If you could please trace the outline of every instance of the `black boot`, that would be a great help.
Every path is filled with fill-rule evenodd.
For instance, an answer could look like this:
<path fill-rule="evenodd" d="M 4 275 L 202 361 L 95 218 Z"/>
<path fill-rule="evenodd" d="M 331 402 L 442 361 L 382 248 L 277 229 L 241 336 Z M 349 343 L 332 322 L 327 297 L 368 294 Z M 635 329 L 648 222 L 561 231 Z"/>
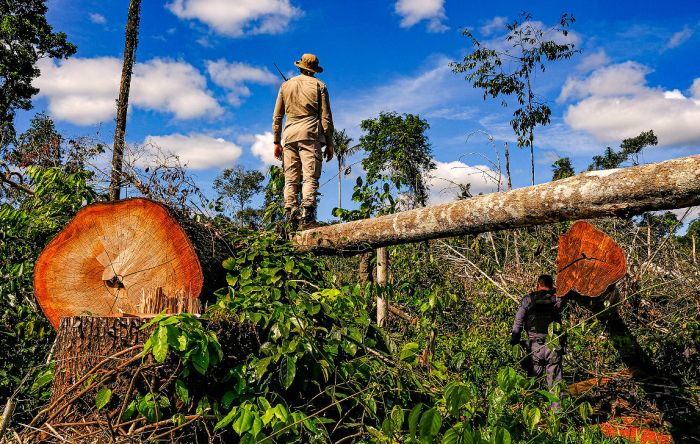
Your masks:
<path fill-rule="evenodd" d="M 301 215 L 301 222 L 298 229 L 302 230 L 311 229 L 320 225 L 316 222 L 316 207 L 303 207 Z"/>
<path fill-rule="evenodd" d="M 288 227 L 289 231 L 295 231 L 299 228 L 300 222 L 300 216 L 298 208 L 285 208 L 286 212 L 285 217 L 285 222 L 289 228 Z"/>

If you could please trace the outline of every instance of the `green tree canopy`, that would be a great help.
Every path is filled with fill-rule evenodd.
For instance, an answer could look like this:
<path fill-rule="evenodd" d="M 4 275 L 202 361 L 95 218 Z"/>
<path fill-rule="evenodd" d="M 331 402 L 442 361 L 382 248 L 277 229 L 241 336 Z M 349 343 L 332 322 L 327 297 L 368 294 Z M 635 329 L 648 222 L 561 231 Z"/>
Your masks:
<path fill-rule="evenodd" d="M 227 208 L 231 209 L 234 217 L 244 224 L 245 222 L 255 218 L 251 216 L 251 209 L 247 207 L 254 196 L 260 193 L 263 189 L 264 174 L 256 170 L 247 170 L 239 166 L 225 169 L 214 181 L 213 186 L 218 194 L 218 202 L 222 205 L 222 209 Z"/>
<path fill-rule="evenodd" d="M 363 120 L 360 127 L 366 132 L 360 139 L 360 145 L 368 155 L 362 161 L 362 165 L 366 172 L 366 182 L 373 183 L 383 179 L 393 184 L 400 192 L 405 190 L 412 199 L 414 204 L 424 206 L 428 197 L 425 174 L 435 168 L 435 164 L 432 158 L 432 150 L 426 132 L 429 128 L 429 124 L 418 116 L 411 114 L 400 115 L 395 112 L 381 112 L 377 118 Z"/>
<path fill-rule="evenodd" d="M 37 67 L 37 61 L 42 57 L 65 58 L 76 53 L 76 47 L 67 41 L 66 33 L 54 32 L 46 19 L 47 6 L 45 0 L 6 1 L 0 2 L 0 122 L 2 122 L 2 146 L 10 143 L 15 133 L 13 121 L 17 109 L 29 110 L 31 106 L 31 97 L 39 91 L 32 85 L 32 81 L 40 75 L 40 71 Z"/>
<path fill-rule="evenodd" d="M 569 157 L 565 157 L 557 160 L 552 164 L 553 176 L 553 181 L 573 176 L 576 174 L 571 163 L 571 159 Z"/>
<path fill-rule="evenodd" d="M 558 27 L 545 29 L 536 24 L 529 12 L 522 12 L 520 18 L 506 25 L 505 49 L 494 49 L 485 47 L 468 28 L 462 33 L 471 39 L 475 50 L 463 58 L 463 63 L 451 63 L 454 73 L 466 73 L 465 78 L 476 88 L 482 88 L 484 100 L 489 96 L 494 98 L 501 97 L 503 106 L 507 106 L 506 97 L 515 95 L 519 106 L 514 112 L 510 123 L 517 137 L 519 147 L 529 147 L 531 156 L 532 184 L 534 184 L 534 129 L 539 125 L 546 125 L 550 123 L 551 109 L 544 98 L 536 94 L 533 84 L 537 71 L 545 72 L 546 63 L 570 58 L 578 52 L 573 43 L 565 43 L 569 27 L 575 20 L 572 14 L 562 14 Z"/>
<path fill-rule="evenodd" d="M 658 139 L 652 130 L 640 133 L 638 136 L 622 140 L 620 147 L 620 151 L 615 151 L 608 146 L 602 156 L 597 155 L 593 157 L 593 163 L 589 166 L 588 170 L 600 170 L 617 168 L 630 159 L 634 165 L 638 165 L 638 155 L 646 146 L 654 146 L 658 144 Z"/>

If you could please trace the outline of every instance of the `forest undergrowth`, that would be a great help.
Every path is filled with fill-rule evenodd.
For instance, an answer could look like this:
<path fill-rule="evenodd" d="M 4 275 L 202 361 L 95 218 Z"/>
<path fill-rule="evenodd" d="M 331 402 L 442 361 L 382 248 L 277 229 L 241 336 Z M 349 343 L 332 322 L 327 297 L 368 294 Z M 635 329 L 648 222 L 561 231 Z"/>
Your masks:
<path fill-rule="evenodd" d="M 318 257 L 297 251 L 275 231 L 245 231 L 221 217 L 213 219 L 237 253 L 223 263 L 229 286 L 220 290 L 202 318 L 185 314 L 159 317 L 150 323 L 151 335 L 139 353 L 151 376 L 162 370 L 170 376 L 156 386 L 135 377 L 134 389 L 126 394 L 110 383 L 110 372 L 96 373 L 84 381 L 81 405 L 91 417 L 90 428 L 69 424 L 43 435 L 33 430 L 46 420 L 53 366 L 50 351 L 55 334 L 34 301 L 31 280 L 33 262 L 43 246 L 81 206 L 101 197 L 90 185 L 90 173 L 56 168 L 33 168 L 28 171 L 34 193 L 2 206 L 2 323 L 0 385 L 3 400 L 13 395 L 18 405 L 7 437 L 14 440 L 93 442 L 97 436 L 117 442 L 172 440 L 183 442 L 342 442 L 413 443 L 608 442 L 598 424 L 632 417 L 647 428 L 672 433 L 677 441 L 697 439 L 700 326 L 700 277 L 689 237 L 677 234 L 678 220 L 672 215 L 648 215 L 634 219 L 602 219 L 591 221 L 624 247 L 630 272 L 611 294 L 599 300 L 571 301 L 562 324 L 570 339 L 564 362 L 565 383 L 552 394 L 523 371 L 524 352 L 507 344 L 518 299 L 531 290 L 537 274 L 555 272 L 557 238 L 569 228 L 567 223 L 390 247 L 390 277 L 386 287 L 358 281 L 359 258 Z M 236 346 L 226 334 L 226 325 L 249 325 L 256 333 L 257 345 L 250 354 L 232 359 Z M 387 297 L 402 316 L 391 315 L 385 328 L 375 326 L 374 303 L 376 296 Z M 593 379 L 597 381 L 571 395 L 565 386 Z M 267 188 L 271 196 L 279 195 L 280 175 L 274 176 Z M 561 399 L 562 409 L 554 412 L 548 404 Z M 267 215 L 268 223 L 279 219 L 272 210 Z M 269 209 L 277 208 L 274 199 L 269 199 Z"/>

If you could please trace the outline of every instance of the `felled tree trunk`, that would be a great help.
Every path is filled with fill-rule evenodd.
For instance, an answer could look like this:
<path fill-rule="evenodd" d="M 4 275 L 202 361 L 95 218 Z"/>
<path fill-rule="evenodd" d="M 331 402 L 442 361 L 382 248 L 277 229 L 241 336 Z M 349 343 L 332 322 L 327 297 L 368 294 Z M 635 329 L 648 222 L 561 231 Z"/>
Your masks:
<path fill-rule="evenodd" d="M 586 172 L 566 179 L 510 191 L 484 195 L 445 204 L 420 208 L 380 217 L 321 227 L 299 232 L 293 240 L 301 249 L 323 254 L 356 254 L 380 247 L 440 238 L 531 226 L 563 221 L 619 215 L 632 215 L 647 211 L 681 208 L 700 204 L 700 154 L 651 164 L 612 170 Z"/>
<path fill-rule="evenodd" d="M 146 199 L 128 199 L 123 201 L 96 203 L 81 209 L 75 217 L 45 248 L 36 263 L 34 279 L 36 297 L 41 307 L 56 329 L 62 317 L 85 315 L 114 317 L 123 316 L 145 316 L 165 311 L 169 313 L 186 312 L 199 312 L 200 300 L 207 301 L 216 289 L 225 286 L 225 273 L 220 263 L 231 254 L 231 250 L 215 231 L 181 213 L 168 208 L 162 204 Z"/>

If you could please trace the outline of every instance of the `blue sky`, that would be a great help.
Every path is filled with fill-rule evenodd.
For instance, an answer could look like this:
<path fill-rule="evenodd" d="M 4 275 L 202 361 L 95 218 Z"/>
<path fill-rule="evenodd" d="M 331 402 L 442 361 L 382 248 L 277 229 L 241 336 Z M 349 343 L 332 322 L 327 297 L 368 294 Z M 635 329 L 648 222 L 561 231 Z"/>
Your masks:
<path fill-rule="evenodd" d="M 562 12 L 572 12 L 576 18 L 569 38 L 583 51 L 571 60 L 553 65 L 536 78 L 536 90 L 552 105 L 552 124 L 536 133 L 536 182 L 551 180 L 551 163 L 562 155 L 571 157 L 577 170 L 582 170 L 606 146 L 617 147 L 622 139 L 653 128 L 661 144 L 643 153 L 643 162 L 700 153 L 700 1 L 610 1 L 469 2 L 450 0 L 337 1 L 287 0 L 173 0 L 168 2 L 144 1 L 126 140 L 134 145 L 150 142 L 177 153 L 187 162 L 205 191 L 221 169 L 237 164 L 258 169 L 272 162 L 271 115 L 280 81 L 272 63 L 277 63 L 286 74 L 294 74 L 293 62 L 306 52 L 316 53 L 326 71 L 318 77 L 328 84 L 336 127 L 346 129 L 356 141 L 361 134 L 359 122 L 384 110 L 418 114 L 430 122 L 429 134 L 438 168 L 431 182 L 433 203 L 452 199 L 457 193 L 453 183 L 470 182 L 477 193 L 493 191 L 497 157 L 488 136 L 501 151 L 504 141 L 511 145 L 513 186 L 529 185 L 529 153 L 516 148 L 509 122 L 514 108 L 502 108 L 498 101 L 486 100 L 460 76 L 452 73 L 447 63 L 460 60 L 472 48 L 460 31 L 467 26 L 484 42 L 503 42 L 505 21 L 514 19 L 525 6 L 544 27 L 554 26 Z M 33 111 L 46 111 L 55 119 L 60 130 L 70 136 L 95 135 L 110 143 L 113 136 L 114 101 L 117 93 L 128 2 L 49 0 L 49 20 L 57 30 L 65 31 L 78 48 L 77 55 L 65 62 L 41 61 L 42 77 L 35 82 L 41 90 Z M 319 216 L 326 219 L 337 202 L 337 163 L 325 164 Z M 349 202 L 357 170 L 343 181 L 343 202 Z M 25 128 L 32 113 L 19 114 L 18 129 Z"/>

